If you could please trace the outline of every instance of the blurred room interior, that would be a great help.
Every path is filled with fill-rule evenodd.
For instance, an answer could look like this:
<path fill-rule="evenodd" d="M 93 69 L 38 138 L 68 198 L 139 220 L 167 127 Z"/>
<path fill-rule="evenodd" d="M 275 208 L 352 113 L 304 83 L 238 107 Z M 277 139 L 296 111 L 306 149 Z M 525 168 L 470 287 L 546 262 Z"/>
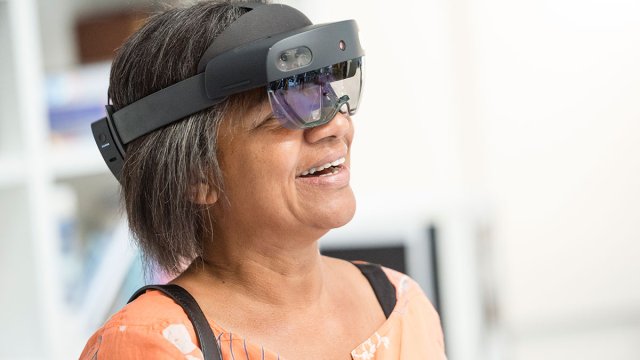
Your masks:
<path fill-rule="evenodd" d="M 520 0 L 342 1 L 282 0 L 321 22 L 353 18 L 358 21 L 366 54 L 365 92 L 361 109 L 355 118 L 356 134 L 352 156 L 352 185 L 359 205 L 351 224 L 327 234 L 320 247 L 326 254 L 375 261 L 408 273 L 420 283 L 441 314 L 450 360 L 640 359 L 640 224 L 640 12 L 640 2 L 633 0 Z M 103 116 L 112 51 L 154 11 L 179 1 L 129 0 L 0 0 L 0 324 L 0 359 L 76 359 L 89 336 L 145 281 L 136 249 L 132 247 L 119 205 L 117 183 L 103 162 L 90 135 L 89 123 Z M 168 281 L 153 276 L 146 281 Z"/>

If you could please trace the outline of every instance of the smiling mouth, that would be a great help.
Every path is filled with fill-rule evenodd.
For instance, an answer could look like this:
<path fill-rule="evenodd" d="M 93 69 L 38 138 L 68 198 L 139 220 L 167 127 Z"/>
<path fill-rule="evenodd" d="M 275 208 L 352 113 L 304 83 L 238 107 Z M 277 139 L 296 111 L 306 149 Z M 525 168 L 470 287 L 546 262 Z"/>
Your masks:
<path fill-rule="evenodd" d="M 303 172 L 303 173 L 299 176 L 303 178 L 328 176 L 333 175 L 337 173 L 343 168 L 342 164 L 344 164 L 346 160 L 344 157 L 341 158 L 329 163 L 327 163 L 318 167 L 311 168 Z"/>

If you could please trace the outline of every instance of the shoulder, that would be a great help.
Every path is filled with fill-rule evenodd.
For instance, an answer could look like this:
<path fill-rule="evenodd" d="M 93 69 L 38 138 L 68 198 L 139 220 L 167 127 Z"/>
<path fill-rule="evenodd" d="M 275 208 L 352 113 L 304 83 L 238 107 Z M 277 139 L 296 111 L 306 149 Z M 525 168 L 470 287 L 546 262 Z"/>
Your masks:
<path fill-rule="evenodd" d="M 175 358 L 202 359 L 202 354 L 198 347 L 194 330 L 188 317 L 181 307 L 158 291 L 153 290 L 147 292 L 128 304 L 110 318 L 101 328 L 97 330 L 87 343 L 80 358 L 81 360 L 98 358 L 103 359 L 133 359 L 142 358 L 171 359 Z"/>
<path fill-rule="evenodd" d="M 396 294 L 398 299 L 402 299 L 412 297 L 426 297 L 421 287 L 417 282 L 407 275 L 401 272 L 382 266 L 381 268 L 389 280 L 393 285 L 396 289 Z"/>
<path fill-rule="evenodd" d="M 380 268 L 386 277 L 395 289 L 396 301 L 396 306 L 393 312 L 406 312 L 410 310 L 414 313 L 421 313 L 420 319 L 427 319 L 431 326 L 440 329 L 440 317 L 431 302 L 427 297 L 418 283 L 409 276 L 401 272 L 376 264 L 370 263 L 363 261 L 346 261 L 337 259 L 327 258 L 345 278 L 353 277 L 360 281 L 353 281 L 349 284 L 358 283 L 364 288 L 371 290 L 371 284 L 369 282 L 362 280 L 363 272 L 371 272 L 372 268 Z"/>
<path fill-rule="evenodd" d="M 394 312 L 404 328 L 408 330 L 405 334 L 410 335 L 429 334 L 435 346 L 444 352 L 444 341 L 440 317 L 430 300 L 427 297 L 418 283 L 407 275 L 392 269 L 381 267 L 396 290 L 397 303 Z"/>
<path fill-rule="evenodd" d="M 398 307 L 397 311 L 409 306 L 420 308 L 430 315 L 439 319 L 439 317 L 433 305 L 417 282 L 407 275 L 395 270 L 381 266 L 381 268 L 395 289 Z"/>

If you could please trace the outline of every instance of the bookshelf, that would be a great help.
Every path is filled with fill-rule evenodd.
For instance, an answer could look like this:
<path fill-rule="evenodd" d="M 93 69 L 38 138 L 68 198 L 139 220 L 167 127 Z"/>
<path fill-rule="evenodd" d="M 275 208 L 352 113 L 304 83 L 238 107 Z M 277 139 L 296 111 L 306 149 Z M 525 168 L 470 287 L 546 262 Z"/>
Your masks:
<path fill-rule="evenodd" d="M 77 359 L 86 340 L 114 309 L 122 305 L 122 284 L 131 284 L 131 272 L 137 255 L 131 244 L 126 226 L 118 209 L 118 185 L 102 162 L 91 137 L 82 136 L 60 139 L 52 130 L 50 119 L 52 99 L 48 92 L 52 75 L 45 74 L 43 62 L 47 55 L 41 53 L 38 7 L 37 0 L 0 0 L 0 135 L 0 274 L 0 317 L 3 327 L 0 331 L 0 359 Z M 101 105 L 105 102 L 108 77 L 108 63 L 72 70 L 66 74 L 54 74 L 57 79 L 82 88 L 82 82 L 76 84 L 77 77 L 99 85 L 97 92 L 102 92 L 102 99 L 90 99 L 91 103 Z M 133 275 L 133 283 L 142 283 L 142 278 Z"/>

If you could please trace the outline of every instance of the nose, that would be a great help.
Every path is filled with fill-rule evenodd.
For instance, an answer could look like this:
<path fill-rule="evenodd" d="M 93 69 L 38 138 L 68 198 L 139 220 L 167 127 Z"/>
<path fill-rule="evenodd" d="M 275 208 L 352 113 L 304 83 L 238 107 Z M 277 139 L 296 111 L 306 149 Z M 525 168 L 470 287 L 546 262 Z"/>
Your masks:
<path fill-rule="evenodd" d="M 311 128 L 305 130 L 304 135 L 306 140 L 310 143 L 315 143 L 325 139 L 338 138 L 345 138 L 353 132 L 352 122 L 349 116 L 342 113 L 338 112 L 331 121 L 325 124 Z"/>

